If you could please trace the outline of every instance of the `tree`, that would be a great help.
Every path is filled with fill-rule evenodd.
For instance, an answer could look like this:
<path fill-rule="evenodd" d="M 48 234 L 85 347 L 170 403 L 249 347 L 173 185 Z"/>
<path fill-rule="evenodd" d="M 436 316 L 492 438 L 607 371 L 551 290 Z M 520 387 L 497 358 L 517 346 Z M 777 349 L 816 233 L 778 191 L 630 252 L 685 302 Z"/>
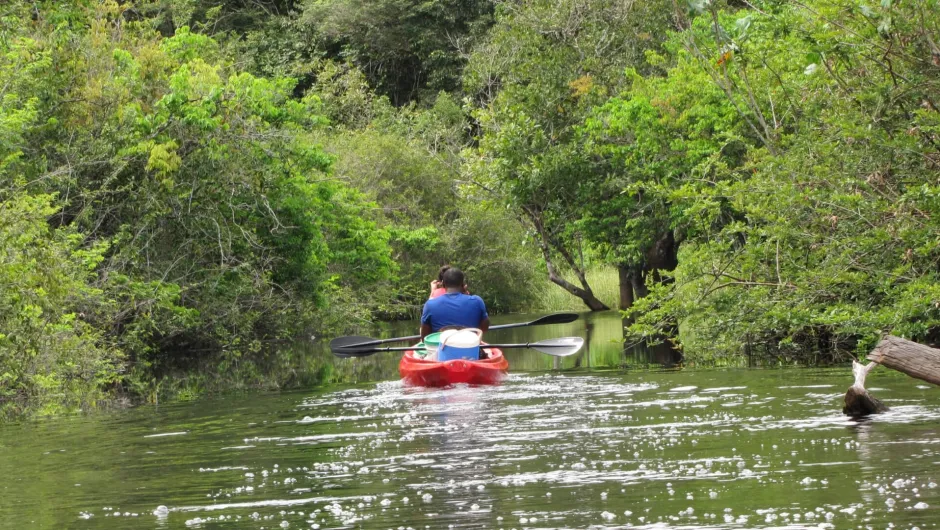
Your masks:
<path fill-rule="evenodd" d="M 510 205 L 529 227 L 545 261 L 550 280 L 583 300 L 591 310 L 608 309 L 604 303 L 597 299 L 586 279 L 584 261 L 584 242 L 593 243 L 579 222 L 587 209 L 604 201 L 592 196 L 585 204 L 585 186 L 598 190 L 597 181 L 605 179 L 606 166 L 586 154 L 577 131 L 584 118 L 624 82 L 622 71 L 627 66 L 644 67 L 644 51 L 658 47 L 651 34 L 670 26 L 669 10 L 657 2 L 639 4 L 593 0 L 570 0 L 562 2 L 533 1 L 522 4 L 503 3 L 497 7 L 497 22 L 486 41 L 475 50 L 465 77 L 466 87 L 479 107 L 475 114 L 481 129 L 478 147 L 467 152 L 467 173 L 476 183 Z M 555 262 L 558 257 L 574 274 L 579 285 L 568 282 Z"/>
<path fill-rule="evenodd" d="M 399 267 L 397 282 L 387 291 L 374 291 L 382 318 L 418 317 L 428 294 L 428 281 L 436 276 L 440 264 L 451 263 L 468 272 L 474 293 L 483 297 L 492 312 L 525 310 L 535 291 L 532 249 L 526 246 L 524 232 L 517 219 L 460 183 L 460 150 L 468 142 L 466 116 L 458 101 L 442 92 L 428 109 L 411 104 L 396 110 L 383 98 L 373 98 L 353 68 L 316 87 L 324 99 L 324 113 L 335 118 L 334 129 L 322 137 L 325 149 L 336 157 L 334 175 L 363 192 L 381 206 L 375 217 L 377 223 L 389 231 L 394 258 Z"/>
<path fill-rule="evenodd" d="M 718 177 L 674 189 L 673 202 L 698 207 L 704 220 L 728 215 L 721 223 L 700 223 L 701 229 L 684 241 L 674 285 L 658 290 L 637 309 L 641 315 L 632 330 L 639 336 L 663 331 L 662 322 L 679 320 L 678 338 L 700 359 L 730 363 L 743 352 L 781 362 L 797 360 L 839 360 L 868 350 L 882 333 L 891 332 L 926 341 L 936 340 L 940 326 L 936 191 L 938 110 L 933 95 L 938 87 L 937 50 L 925 28 L 937 24 L 936 3 L 846 9 L 821 2 L 791 3 L 737 11 L 706 11 L 679 37 L 738 115 L 739 126 L 752 140 L 744 153 L 743 172 L 717 165 Z"/>
<path fill-rule="evenodd" d="M 25 17 L 3 17 L 0 65 L 5 81 L 0 126 L 17 134 L 0 134 L 0 194 L 36 222 L 40 212 L 49 217 L 49 232 L 32 225 L 24 232 L 39 243 L 55 241 L 50 254 L 83 264 L 84 276 L 68 268 L 51 272 L 85 288 L 74 291 L 99 293 L 97 306 L 79 312 L 68 305 L 50 314 L 75 319 L 75 337 L 88 337 L 112 359 L 125 355 L 131 369 L 124 383 L 154 381 L 173 370 L 211 363 L 218 378 L 261 357 L 265 342 L 292 337 L 323 322 L 331 300 L 390 281 L 395 273 L 387 233 L 369 216 L 374 207 L 360 192 L 330 178 L 331 160 L 309 133 L 324 124 L 317 96 L 293 99 L 295 82 L 286 78 L 264 79 L 239 71 L 213 39 L 180 27 L 173 37 L 163 38 L 148 20 L 129 20 L 128 7 L 106 2 L 34 9 L 24 4 L 14 5 Z M 82 261 L 82 250 L 99 249 L 95 259 Z M 16 315 L 19 302 L 6 300 Z"/>
<path fill-rule="evenodd" d="M 703 181 L 732 178 L 740 168 L 746 148 L 753 143 L 742 129 L 736 112 L 721 90 L 714 85 L 692 56 L 672 40 L 667 56 L 648 51 L 647 60 L 650 66 L 665 71 L 664 75 L 641 76 L 635 69 L 627 71 L 630 87 L 588 116 L 582 129 L 588 151 L 603 159 L 607 171 L 605 178 L 588 181 L 582 187 L 580 204 L 587 204 L 580 220 L 584 233 L 618 265 L 621 276 L 621 309 L 630 309 L 633 300 L 647 296 L 647 276 L 657 283 L 666 279 L 662 274 L 674 270 L 678 263 L 678 244 L 689 233 L 700 231 L 702 226 L 722 222 L 728 218 L 728 209 L 706 200 L 690 201 L 673 199 L 699 187 Z M 709 217 L 703 218 L 702 213 L 710 210 Z"/>
<path fill-rule="evenodd" d="M 394 104 L 401 105 L 424 96 L 432 97 L 440 91 L 454 90 L 458 85 L 467 52 L 472 44 L 489 27 L 493 4 L 491 0 L 436 0 L 428 1 L 406 0 L 310 0 L 305 3 L 299 24 L 313 29 L 322 41 L 322 48 L 329 58 L 351 61 L 363 72 L 377 91 L 389 97 Z"/>

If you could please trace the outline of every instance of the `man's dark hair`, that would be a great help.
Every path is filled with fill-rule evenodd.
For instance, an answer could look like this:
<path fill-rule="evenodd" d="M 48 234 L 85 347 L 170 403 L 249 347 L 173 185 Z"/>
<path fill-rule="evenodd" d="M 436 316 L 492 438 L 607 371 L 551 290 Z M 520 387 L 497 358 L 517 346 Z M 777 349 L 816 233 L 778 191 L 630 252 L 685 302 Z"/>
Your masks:
<path fill-rule="evenodd" d="M 465 283 L 465 274 L 460 270 L 454 267 L 452 267 L 443 273 L 442 277 L 442 281 L 445 288 L 462 288 Z"/>

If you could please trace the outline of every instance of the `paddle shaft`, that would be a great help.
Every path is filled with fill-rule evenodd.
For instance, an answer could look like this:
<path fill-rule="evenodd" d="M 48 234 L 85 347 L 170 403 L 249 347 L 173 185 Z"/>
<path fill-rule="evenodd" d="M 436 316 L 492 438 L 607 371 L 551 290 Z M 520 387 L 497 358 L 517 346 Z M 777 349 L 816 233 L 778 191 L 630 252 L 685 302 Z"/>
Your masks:
<path fill-rule="evenodd" d="M 395 351 L 425 350 L 426 347 L 406 346 L 404 347 L 389 347 L 377 348 L 361 349 L 361 347 L 351 348 L 349 353 L 371 353 Z M 481 344 L 480 348 L 497 348 L 501 349 L 514 348 L 545 347 L 562 347 L 560 346 L 551 346 L 541 345 L 537 342 L 531 343 L 501 344 Z M 338 352 L 342 352 L 342 349 L 337 349 Z"/>
<path fill-rule="evenodd" d="M 557 313 L 559 314 L 548 315 L 529 322 L 497 325 L 489 327 L 488 331 L 546 324 L 555 324 L 568 323 L 577 320 L 579 316 L 575 313 Z M 421 335 L 415 335 L 411 336 L 391 338 L 387 339 L 379 339 L 346 345 L 341 345 L 333 346 L 331 343 L 331 349 L 338 350 L 352 348 L 359 348 L 392 342 L 401 342 L 421 339 Z M 379 351 L 405 351 L 412 348 L 404 348 L 397 350 L 376 350 Z M 334 341 L 343 340 L 341 338 Z"/>

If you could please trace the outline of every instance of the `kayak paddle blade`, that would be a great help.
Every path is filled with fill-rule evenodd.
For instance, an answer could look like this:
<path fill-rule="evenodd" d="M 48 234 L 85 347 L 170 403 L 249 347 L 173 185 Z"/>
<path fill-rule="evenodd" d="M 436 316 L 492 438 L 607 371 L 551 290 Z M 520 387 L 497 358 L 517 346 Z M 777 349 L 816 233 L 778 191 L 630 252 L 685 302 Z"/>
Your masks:
<path fill-rule="evenodd" d="M 341 349 L 337 349 L 332 351 L 333 355 L 339 358 L 354 358 L 367 357 L 379 352 L 381 350 L 371 349 L 353 349 L 345 350 Z"/>
<path fill-rule="evenodd" d="M 368 345 L 362 346 L 354 345 L 347 347 L 333 349 L 333 355 L 341 358 L 362 357 L 367 357 L 379 352 L 400 351 L 423 350 L 423 347 L 410 346 L 402 347 L 381 347 Z"/>
<path fill-rule="evenodd" d="M 375 345 L 379 343 L 378 339 L 362 336 L 344 336 L 333 339 L 330 343 L 330 349 L 335 353 L 337 350 L 346 349 L 357 346 L 361 348 Z"/>
<path fill-rule="evenodd" d="M 544 325 L 561 324 L 573 322 L 579 319 L 579 315 L 576 313 L 558 313 L 544 316 L 532 321 L 528 322 L 498 325 L 489 327 L 489 330 L 495 330 L 522 327 Z"/>
<path fill-rule="evenodd" d="M 563 337 L 561 338 L 545 340 L 530 344 L 529 347 L 543 353 L 557 357 L 564 357 L 572 355 L 576 353 L 583 347 L 584 341 L 583 337 Z"/>
<path fill-rule="evenodd" d="M 561 324 L 573 322 L 579 319 L 579 315 L 576 313 L 558 313 L 556 314 L 548 315 L 531 322 L 529 325 L 538 325 Z"/>

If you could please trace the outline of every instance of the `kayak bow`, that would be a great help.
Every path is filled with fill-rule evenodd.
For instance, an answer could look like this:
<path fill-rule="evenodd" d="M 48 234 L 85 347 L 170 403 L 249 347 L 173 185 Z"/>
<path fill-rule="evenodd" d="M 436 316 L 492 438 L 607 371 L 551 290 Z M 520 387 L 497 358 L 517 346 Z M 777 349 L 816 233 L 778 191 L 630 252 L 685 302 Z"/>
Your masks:
<path fill-rule="evenodd" d="M 399 369 L 404 383 L 412 386 L 441 387 L 459 383 L 489 385 L 499 383 L 506 375 L 509 365 L 501 350 L 494 348 L 483 348 L 489 354 L 489 358 L 480 360 L 470 360 L 458 359 L 441 362 L 423 359 L 415 356 L 413 350 L 406 351 L 400 362 Z"/>

